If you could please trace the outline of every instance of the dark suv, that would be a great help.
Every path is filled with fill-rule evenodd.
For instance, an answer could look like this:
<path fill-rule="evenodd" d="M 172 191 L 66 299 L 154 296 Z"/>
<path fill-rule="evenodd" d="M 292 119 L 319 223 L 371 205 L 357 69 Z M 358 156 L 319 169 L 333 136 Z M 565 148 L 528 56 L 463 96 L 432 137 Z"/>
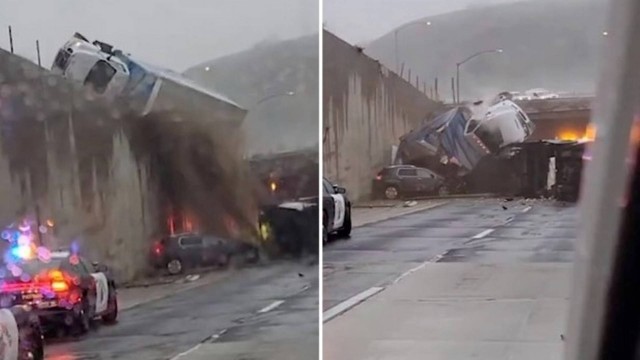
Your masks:
<path fill-rule="evenodd" d="M 395 199 L 403 196 L 420 195 L 448 195 L 448 190 L 445 184 L 445 178 L 426 168 L 421 168 L 411 165 L 395 165 L 386 167 L 380 171 L 374 179 L 372 187 L 374 196 L 378 198 Z"/>
<path fill-rule="evenodd" d="M 227 266 L 233 257 L 238 257 L 244 260 L 253 262 L 258 260 L 259 253 L 257 248 L 251 245 L 234 240 L 230 240 L 214 236 L 185 233 L 165 237 L 153 244 L 151 251 L 151 262 L 153 267 L 166 269 L 171 274 L 180 274 L 186 267 L 209 266 L 213 265 L 222 266 Z"/>

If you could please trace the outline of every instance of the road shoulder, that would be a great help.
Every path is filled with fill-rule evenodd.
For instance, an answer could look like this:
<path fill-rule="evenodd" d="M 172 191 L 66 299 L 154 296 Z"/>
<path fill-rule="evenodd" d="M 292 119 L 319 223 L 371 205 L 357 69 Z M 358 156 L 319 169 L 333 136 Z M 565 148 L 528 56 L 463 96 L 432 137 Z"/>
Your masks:
<path fill-rule="evenodd" d="M 477 359 L 495 360 L 508 359 L 561 359 L 562 351 L 561 335 L 563 330 L 571 279 L 571 263 L 503 264 L 430 263 L 340 316 L 324 324 L 325 343 L 324 352 L 326 358 L 333 360 L 393 356 L 402 353 L 402 359 L 440 359 L 467 358 L 476 353 Z"/>

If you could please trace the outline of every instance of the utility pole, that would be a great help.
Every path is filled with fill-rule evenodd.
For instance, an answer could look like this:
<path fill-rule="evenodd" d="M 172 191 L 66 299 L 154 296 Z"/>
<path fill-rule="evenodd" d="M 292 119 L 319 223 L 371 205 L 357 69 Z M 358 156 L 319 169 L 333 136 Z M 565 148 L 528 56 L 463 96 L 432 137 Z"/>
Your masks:
<path fill-rule="evenodd" d="M 456 96 L 457 102 L 455 103 L 459 103 L 460 101 L 460 90 L 459 75 L 460 67 L 461 63 L 457 63 L 456 66 Z"/>
<path fill-rule="evenodd" d="M 41 58 L 40 47 L 39 40 L 36 40 L 37 58 L 38 62 L 38 66 L 41 67 L 42 67 L 41 62 Z"/>
<path fill-rule="evenodd" d="M 8 28 L 9 34 L 10 47 L 10 51 L 13 55 L 14 51 L 13 38 L 12 32 L 12 28 L 10 25 Z"/>
<path fill-rule="evenodd" d="M 394 32 L 394 44 L 395 50 L 394 48 L 395 58 L 395 70 L 396 74 L 397 74 L 399 70 L 398 53 L 398 33 L 399 29 L 396 29 Z"/>
<path fill-rule="evenodd" d="M 436 77 L 434 81 L 434 85 L 435 99 L 438 100 L 439 100 L 438 87 L 438 78 Z"/>
<path fill-rule="evenodd" d="M 452 93 L 453 103 L 457 103 L 456 99 L 455 84 L 455 80 L 452 76 L 451 81 L 451 87 Z"/>

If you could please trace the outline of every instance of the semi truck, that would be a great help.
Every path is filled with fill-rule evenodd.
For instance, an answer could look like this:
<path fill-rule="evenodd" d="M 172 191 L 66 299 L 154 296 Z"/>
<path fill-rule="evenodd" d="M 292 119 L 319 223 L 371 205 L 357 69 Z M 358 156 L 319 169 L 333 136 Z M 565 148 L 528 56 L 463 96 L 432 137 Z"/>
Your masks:
<path fill-rule="evenodd" d="M 589 141 L 558 141 L 553 139 L 533 142 L 527 140 L 535 130 L 535 126 L 524 111 L 512 101 L 509 93 L 501 93 L 495 99 L 457 105 L 428 121 L 420 128 L 402 137 L 394 163 L 399 164 L 409 164 L 426 168 L 445 176 L 448 188 L 454 192 L 467 193 L 488 193 L 532 197 L 551 196 L 570 201 L 578 199 L 583 153 Z"/>
<path fill-rule="evenodd" d="M 89 40 L 81 34 L 76 33 L 58 51 L 53 63 L 51 71 L 68 79 L 81 83 L 92 91 L 93 95 L 99 98 L 125 101 L 135 113 L 143 116 L 153 112 L 171 111 L 192 114 L 221 122 L 242 123 L 247 111 L 230 99 L 213 90 L 202 87 L 189 79 L 173 71 L 147 64 L 105 42 Z"/>

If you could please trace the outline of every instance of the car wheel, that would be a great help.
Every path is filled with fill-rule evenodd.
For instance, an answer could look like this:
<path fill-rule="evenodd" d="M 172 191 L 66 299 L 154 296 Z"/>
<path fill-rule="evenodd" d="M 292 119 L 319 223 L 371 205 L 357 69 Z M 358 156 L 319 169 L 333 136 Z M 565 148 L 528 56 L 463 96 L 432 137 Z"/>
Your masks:
<path fill-rule="evenodd" d="M 102 316 L 103 323 L 108 324 L 112 324 L 116 323 L 118 314 L 118 302 L 117 297 L 116 290 L 110 287 L 109 293 L 109 297 L 107 307 L 107 313 Z"/>
<path fill-rule="evenodd" d="M 231 258 L 231 256 L 230 255 L 225 253 L 221 253 L 218 258 L 218 265 L 223 268 L 229 266 Z"/>
<path fill-rule="evenodd" d="M 170 275 L 176 275 L 181 273 L 183 269 L 183 265 L 181 260 L 179 259 L 173 259 L 168 262 L 166 267 Z"/>
<path fill-rule="evenodd" d="M 325 225 L 323 223 L 322 232 L 322 243 L 323 245 L 328 243 L 328 233 Z"/>
<path fill-rule="evenodd" d="M 44 360 L 44 338 L 39 324 L 36 323 L 31 325 L 26 333 L 20 333 L 19 348 L 20 346 L 18 358 L 20 360 Z"/>
<path fill-rule="evenodd" d="M 91 323 L 91 319 L 89 313 L 87 298 L 84 297 L 81 304 L 73 310 L 73 317 L 71 327 L 71 331 L 72 335 L 77 336 L 81 336 L 86 334 L 90 329 Z"/>
<path fill-rule="evenodd" d="M 398 188 L 395 186 L 389 186 L 385 188 L 384 194 L 386 199 L 393 200 L 398 198 L 399 194 Z"/>
<path fill-rule="evenodd" d="M 349 238 L 351 233 L 352 227 L 350 209 L 348 209 L 345 215 L 345 218 L 343 226 L 339 231 L 338 233 L 340 237 L 345 238 Z"/>

